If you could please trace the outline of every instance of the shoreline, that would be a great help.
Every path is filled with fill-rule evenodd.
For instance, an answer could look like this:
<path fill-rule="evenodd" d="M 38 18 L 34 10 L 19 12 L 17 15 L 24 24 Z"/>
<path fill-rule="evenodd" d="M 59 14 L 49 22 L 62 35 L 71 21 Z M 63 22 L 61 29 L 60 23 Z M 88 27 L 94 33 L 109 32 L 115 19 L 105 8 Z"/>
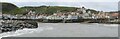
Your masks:
<path fill-rule="evenodd" d="M 45 28 L 46 27 L 50 29 L 43 29 L 43 31 L 41 32 L 34 32 L 29 34 L 25 34 L 17 36 L 12 36 L 15 37 L 25 37 L 23 36 L 28 37 L 114 37 L 119 36 L 117 34 L 118 30 L 117 32 L 118 28 L 119 27 L 115 24 L 116 25 L 111 25 L 111 26 L 108 24 L 85 24 L 73 23 L 75 24 L 71 23 L 64 24 L 62 23 L 54 23 L 56 24 L 52 23 L 39 23 L 39 28 L 44 27 Z"/>
<path fill-rule="evenodd" d="M 13 20 L 3 20 L 5 21 L 1 22 L 3 24 L 0 24 L 0 33 L 8 32 L 15 31 L 20 29 L 29 28 L 27 29 L 37 28 L 38 26 L 39 25 L 35 22 L 31 22 L 27 21 L 29 22 L 23 21 L 19 21 L 15 20 L 17 21 Z"/>
<path fill-rule="evenodd" d="M 81 36 L 84 37 L 84 35 L 87 36 L 87 33 L 90 34 L 90 35 L 88 35 L 89 37 L 90 35 L 94 36 L 97 35 L 97 37 L 99 37 L 99 35 L 101 36 L 102 35 L 104 36 L 105 33 L 102 32 L 106 32 L 108 31 L 111 32 L 111 34 L 113 34 L 114 36 L 117 36 L 116 32 L 112 32 L 112 31 L 114 31 L 114 30 L 117 31 L 117 28 L 118 27 L 117 24 L 98 24 L 98 23 L 91 23 L 91 24 L 87 24 L 87 23 L 40 23 L 38 22 L 38 25 L 39 27 L 38 28 L 27 29 L 27 28 L 24 28 L 24 29 L 19 29 L 15 31 L 11 31 L 11 32 L 4 32 L 4 33 L 0 33 L 0 34 L 5 34 L 5 35 L 3 35 L 3 37 L 5 36 L 5 37 L 24 37 L 25 36 L 25 37 L 39 37 L 40 36 L 40 37 L 48 37 L 51 36 L 51 37 L 58 36 L 59 37 L 59 36 L 66 36 L 69 37 L 69 34 L 70 36 L 76 36 L 77 37 Z M 106 33 L 107 35 L 105 35 L 105 36 L 112 36 L 112 35 L 109 35 L 110 33 Z M 98 31 L 100 30 L 102 33 L 95 31 L 96 29 L 98 29 Z M 100 33 L 100 34 L 90 34 L 90 33 Z M 70 32 L 75 31 L 73 33 Z M 68 35 L 65 34 L 68 33 Z M 14 36 L 11 35 L 14 34 Z M 74 25 L 76 25 L 76 27 Z M 89 29 L 91 30 L 89 31 Z M 86 31 L 87 29 L 88 31 Z M 91 32 L 93 30 L 93 32 Z M 62 32 L 61 34 L 60 32 Z M 58 35 L 57 33 L 59 33 Z M 9 33 L 12 33 L 12 34 Z M 58 26 L 58 25 L 60 25 Z M 80 31 L 82 31 L 80 32 Z M 30 33 L 30 32 L 32 32 Z M 54 32 L 52 33 L 52 32 Z M 37 33 L 39 33 L 37 34 Z M 42 32 L 41 31 L 42 31 Z M 85 31 L 85 32 L 84 31 Z M 84 32 L 84 33 L 83 32 Z M 89 32 L 89 33 L 88 32 Z M 14 33 L 15 33 L 15 34 Z M 22 33 L 22 34 L 21 33 Z M 50 33 L 51 33 L 51 34 Z M 82 33 L 83 33 L 83 34 Z M 103 33 L 103 34 L 102 34 Z M 19 35 L 18 34 L 19 34 Z M 101 35 L 100 34 L 101 34 Z M 46 36 L 47 35 L 47 36 Z"/>
<path fill-rule="evenodd" d="M 12 32 L 13 31 L 21 30 L 25 28 L 28 28 L 29 29 L 30 28 L 30 29 L 33 29 L 38 27 L 32 27 L 31 25 L 30 27 L 24 27 L 24 28 L 21 28 L 22 26 L 17 29 L 16 28 L 14 29 L 12 27 L 15 27 L 15 26 L 3 26 L 1 25 L 1 28 L 0 28 L 1 30 L 0 30 L 0 34 L 5 32 Z M 113 23 L 112 24 L 111 23 L 88 23 L 88 22 L 83 22 L 83 23 L 71 23 L 71 24 L 110 24 L 113 25 Z M 25 23 L 29 23 L 33 25 L 38 26 L 38 23 L 41 23 L 44 24 L 44 23 L 41 22 L 24 21 Z M 15 21 L 20 21 L 20 20 L 3 20 L 6 21 L 6 23 L 3 24 L 11 25 L 11 24 L 8 24 L 12 22 L 13 24 L 12 25 L 14 25 L 14 23 Z M 60 23 L 60 24 L 70 24 L 70 23 Z M 49 24 L 49 23 L 45 23 L 45 24 Z M 120 25 L 115 23 L 116 25 Z M 50 24 L 53 24 L 53 23 L 50 23 Z M 59 23 L 56 23 L 56 24 L 59 24 Z M 12 21 L 14 21 L 13 23 Z M 2 28 L 4 28 L 3 30 Z M 11 22 L 8 21 L 11 21 Z M 8 23 L 7 22 L 8 22 Z M 22 22 L 21 22 L 22 23 Z M 18 23 L 19 24 L 19 23 Z M 37 23 L 37 24 L 36 23 Z M 16 25 L 16 24 L 15 24 Z M 17 27 L 17 26 L 16 26 Z M 11 28 L 10 28 L 11 27 Z M 5 29 L 5 30 L 4 30 Z M 7 29 L 7 30 L 6 29 Z"/>
<path fill-rule="evenodd" d="M 11 19 L 11 20 L 18 20 L 18 21 L 33 21 L 33 22 L 41 22 L 41 23 L 100 23 L 100 24 L 102 23 L 102 24 L 120 24 L 120 21 L 119 20 L 118 21 L 113 21 L 113 19 L 112 20 L 108 20 L 108 19 L 82 19 L 80 20 L 81 19 L 63 20 L 61 19 L 61 20 L 55 20 L 55 19 L 51 20 L 50 19 Z M 4 19 L 4 20 L 10 20 L 10 19 Z M 115 20 L 115 19 L 114 19 Z M 113 21 L 113 22 L 112 21 Z"/>

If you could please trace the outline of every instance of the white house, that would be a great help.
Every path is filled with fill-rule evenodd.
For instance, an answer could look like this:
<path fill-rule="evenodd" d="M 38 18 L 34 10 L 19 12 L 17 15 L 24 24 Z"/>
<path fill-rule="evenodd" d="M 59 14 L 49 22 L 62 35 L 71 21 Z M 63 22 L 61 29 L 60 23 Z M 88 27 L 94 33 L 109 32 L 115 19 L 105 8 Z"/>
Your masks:
<path fill-rule="evenodd" d="M 68 15 L 67 19 L 78 19 L 78 16 L 76 15 Z"/>

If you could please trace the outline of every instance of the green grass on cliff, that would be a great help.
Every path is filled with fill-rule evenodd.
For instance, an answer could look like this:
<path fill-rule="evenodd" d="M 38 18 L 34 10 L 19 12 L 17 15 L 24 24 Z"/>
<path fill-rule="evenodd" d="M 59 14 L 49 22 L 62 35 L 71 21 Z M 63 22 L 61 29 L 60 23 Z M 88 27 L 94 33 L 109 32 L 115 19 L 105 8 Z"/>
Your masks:
<path fill-rule="evenodd" d="M 15 5 L 10 3 L 2 3 L 2 13 L 5 14 L 24 14 L 28 12 L 30 10 L 32 10 L 36 12 L 37 13 L 41 13 L 52 14 L 58 12 L 56 11 L 65 12 L 74 12 L 79 8 L 74 7 L 70 7 L 60 6 L 40 6 L 36 7 L 30 6 L 26 6 L 19 8 Z M 95 10 L 87 9 L 90 10 L 93 12 L 97 12 Z"/>

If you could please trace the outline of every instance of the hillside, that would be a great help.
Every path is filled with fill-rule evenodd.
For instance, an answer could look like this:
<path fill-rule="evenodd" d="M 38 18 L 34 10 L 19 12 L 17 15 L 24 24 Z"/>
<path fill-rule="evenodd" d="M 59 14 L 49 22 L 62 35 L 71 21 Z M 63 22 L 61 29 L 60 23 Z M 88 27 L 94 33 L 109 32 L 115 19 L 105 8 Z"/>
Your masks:
<path fill-rule="evenodd" d="M 68 7 L 56 6 L 41 6 L 37 7 L 25 6 L 27 7 L 22 7 L 21 9 L 29 11 L 30 10 L 32 10 L 36 12 L 37 13 L 41 13 L 52 14 L 58 12 L 56 11 L 65 12 L 69 12 L 76 11 L 77 8 L 73 7 Z"/>
<path fill-rule="evenodd" d="M 44 14 L 42 13 L 48 14 L 52 14 L 58 12 L 56 11 L 65 12 L 74 12 L 79 8 L 74 7 L 70 7 L 60 6 L 37 6 L 39 7 L 31 6 L 26 6 L 19 8 L 15 5 L 10 3 L 1 3 L 0 4 L 2 4 L 2 10 L 3 12 L 1 13 L 5 14 L 3 13 L 8 14 L 24 14 L 30 11 L 31 10 L 36 12 L 37 13 Z M 86 11 L 90 11 L 89 10 L 93 13 L 96 13 L 96 10 L 89 9 Z"/>
<path fill-rule="evenodd" d="M 7 13 L 19 7 L 17 7 L 17 6 L 11 3 L 4 3 L 6 2 L 3 3 L 4 2 L 0 3 L 1 4 L 2 4 L 2 13 Z"/>

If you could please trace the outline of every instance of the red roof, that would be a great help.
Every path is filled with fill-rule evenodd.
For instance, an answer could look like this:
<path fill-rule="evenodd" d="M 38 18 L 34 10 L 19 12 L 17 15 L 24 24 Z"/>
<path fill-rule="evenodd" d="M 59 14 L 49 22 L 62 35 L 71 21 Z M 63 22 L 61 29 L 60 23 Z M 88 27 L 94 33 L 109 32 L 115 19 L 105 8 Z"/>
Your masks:
<path fill-rule="evenodd" d="M 120 14 L 118 13 L 112 13 L 111 16 L 118 16 Z"/>

